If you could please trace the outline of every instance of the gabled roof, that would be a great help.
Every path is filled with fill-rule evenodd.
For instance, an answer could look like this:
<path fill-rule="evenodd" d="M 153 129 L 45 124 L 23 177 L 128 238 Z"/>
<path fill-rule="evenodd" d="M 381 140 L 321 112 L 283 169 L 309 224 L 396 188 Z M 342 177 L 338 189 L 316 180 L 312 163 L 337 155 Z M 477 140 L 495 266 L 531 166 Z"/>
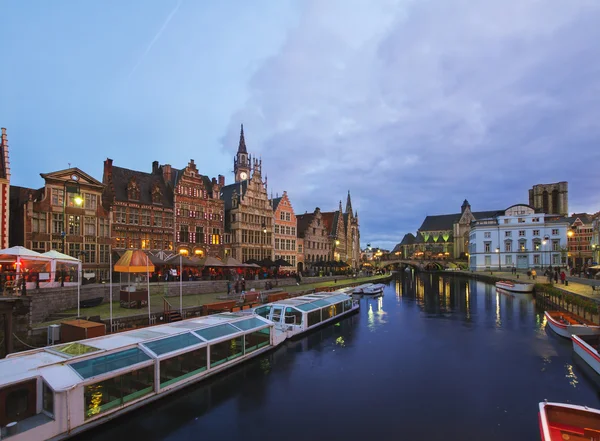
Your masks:
<path fill-rule="evenodd" d="M 207 176 L 198 173 L 197 176 L 201 178 L 204 187 L 207 192 L 208 197 L 211 198 L 213 197 L 212 190 L 213 188 L 211 179 Z M 184 169 L 179 169 L 171 168 L 172 174 L 172 181 L 173 187 L 179 184 L 184 175 Z"/>
<path fill-rule="evenodd" d="M 282 197 L 278 197 L 273 199 L 272 200 L 272 205 L 274 213 L 276 211 L 278 206 L 282 199 Z"/>
<path fill-rule="evenodd" d="M 573 213 L 572 215 L 566 218 L 566 220 L 570 223 L 568 224 L 573 224 L 578 218 L 584 225 L 591 224 L 593 221 L 593 216 L 588 214 L 589 213 Z"/>
<path fill-rule="evenodd" d="M 245 195 L 248 185 L 248 180 L 243 181 L 227 185 L 221 188 L 220 197 L 224 202 L 225 210 L 230 210 L 232 207 L 232 197 L 234 190 L 237 192 L 238 196 L 240 196 L 240 187 L 241 189 L 241 196 Z"/>
<path fill-rule="evenodd" d="M 400 244 L 398 245 L 411 245 L 415 244 L 416 239 L 414 235 L 412 233 L 408 233 L 406 234 L 405 234 Z"/>
<path fill-rule="evenodd" d="M 143 204 L 152 205 L 152 192 L 155 185 L 160 189 L 162 197 L 162 207 L 172 208 L 173 204 L 173 199 L 172 190 L 166 186 L 162 174 L 155 173 L 155 174 L 132 170 L 120 167 L 112 166 L 112 180 L 114 188 L 115 200 L 122 202 L 129 202 L 127 190 L 130 179 L 135 178 L 136 183 L 140 191 L 140 198 L 139 203 Z"/>
<path fill-rule="evenodd" d="M 327 230 L 330 235 L 335 235 L 335 231 L 333 223 L 334 221 L 334 217 L 335 213 L 333 212 L 321 212 L 322 217 L 322 221 Z"/>
<path fill-rule="evenodd" d="M 104 189 L 104 184 L 83 171 L 76 167 L 71 168 L 47 173 L 40 173 L 40 176 L 46 181 L 66 181 L 71 180 L 71 176 L 75 175 L 79 179 L 79 183 L 94 187 L 96 187 L 100 190 Z"/>
<path fill-rule="evenodd" d="M 454 214 L 427 216 L 418 231 L 437 231 L 452 230 L 455 223 L 458 223 L 463 213 L 456 213 Z M 476 219 L 482 219 L 494 217 L 499 214 L 503 214 L 505 210 L 495 210 L 491 211 L 471 212 Z"/>
<path fill-rule="evenodd" d="M 304 237 L 306 229 L 308 228 L 312 221 L 314 217 L 314 213 L 305 213 L 307 214 L 300 215 L 296 215 L 297 223 L 297 235 L 302 238 Z"/>

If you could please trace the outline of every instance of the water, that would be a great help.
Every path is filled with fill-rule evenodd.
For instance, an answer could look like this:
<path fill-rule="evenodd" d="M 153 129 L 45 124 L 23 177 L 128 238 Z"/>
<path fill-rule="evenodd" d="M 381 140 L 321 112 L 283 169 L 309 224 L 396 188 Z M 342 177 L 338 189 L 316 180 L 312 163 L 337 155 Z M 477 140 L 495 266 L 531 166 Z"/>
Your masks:
<path fill-rule="evenodd" d="M 600 382 L 595 374 L 573 354 L 571 342 L 553 334 L 530 296 L 498 294 L 493 286 L 467 279 L 423 275 L 391 282 L 380 299 L 362 299 L 359 313 L 280 348 L 236 368 L 79 436 L 80 440 L 142 439 L 147 440 L 187 440 L 210 439 L 239 440 L 362 440 L 367 439 L 386 440 L 539 440 L 537 413 L 539 402 L 545 399 L 600 408 Z"/>

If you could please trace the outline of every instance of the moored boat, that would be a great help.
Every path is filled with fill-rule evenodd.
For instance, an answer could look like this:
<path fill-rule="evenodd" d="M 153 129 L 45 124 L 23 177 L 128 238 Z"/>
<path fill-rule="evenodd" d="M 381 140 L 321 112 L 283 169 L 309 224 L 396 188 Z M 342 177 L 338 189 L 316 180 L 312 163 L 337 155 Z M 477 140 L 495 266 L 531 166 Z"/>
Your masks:
<path fill-rule="evenodd" d="M 539 404 L 539 420 L 540 432 L 542 441 L 560 441 L 569 440 L 594 441 L 600 439 L 600 410 L 577 405 L 547 402 L 543 402 Z"/>
<path fill-rule="evenodd" d="M 546 311 L 545 315 L 548 324 L 553 331 L 559 335 L 569 339 L 573 335 L 595 335 L 600 334 L 600 326 L 596 325 L 573 314 L 567 312 L 557 311 Z"/>
<path fill-rule="evenodd" d="M 310 294 L 274 302 L 256 307 L 253 312 L 273 322 L 275 328 L 286 333 L 287 338 L 295 337 L 339 318 L 358 311 L 361 303 L 352 299 L 351 295 L 338 291 L 328 293 Z"/>
<path fill-rule="evenodd" d="M 0 409 L 1 438 L 16 441 L 60 440 L 89 429 L 205 378 L 267 351 L 285 341 L 286 336 L 269 321 L 255 314 L 222 313 L 146 328 L 129 331 L 12 354 L 0 361 L 0 397 L 4 402 Z"/>
<path fill-rule="evenodd" d="M 364 288 L 362 292 L 363 295 L 375 295 L 382 294 L 385 287 L 385 285 L 383 284 L 371 284 L 371 285 Z"/>
<path fill-rule="evenodd" d="M 366 284 L 359 285 L 355 287 L 354 288 L 352 292 L 354 294 L 363 294 L 365 289 L 374 284 L 371 283 L 364 283 Z"/>
<path fill-rule="evenodd" d="M 600 375 L 600 355 L 598 351 L 600 347 L 600 335 L 593 335 L 589 336 L 579 335 L 571 335 L 574 352 L 580 356 L 594 371 Z"/>
<path fill-rule="evenodd" d="M 534 283 L 523 283 L 504 280 L 496 282 L 495 286 L 498 288 L 513 292 L 522 293 L 532 293 L 534 288 Z"/>

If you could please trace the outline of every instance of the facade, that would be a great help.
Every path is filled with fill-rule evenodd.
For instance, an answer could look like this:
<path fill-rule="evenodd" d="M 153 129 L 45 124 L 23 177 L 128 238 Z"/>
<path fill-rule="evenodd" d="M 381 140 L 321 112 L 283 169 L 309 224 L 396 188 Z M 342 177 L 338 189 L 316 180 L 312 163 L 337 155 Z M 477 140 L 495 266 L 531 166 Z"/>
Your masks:
<path fill-rule="evenodd" d="M 592 247 L 593 245 L 593 217 L 586 213 L 575 214 L 565 219 L 569 222 L 570 230 L 568 233 L 568 263 L 570 267 L 582 268 L 585 266 L 591 266 L 593 259 Z"/>
<path fill-rule="evenodd" d="M 416 236 L 417 250 L 425 257 L 452 257 L 456 259 L 465 257 L 469 247 L 469 242 L 470 226 L 472 222 L 479 219 L 483 219 L 495 216 L 499 212 L 498 210 L 477 212 L 472 212 L 469 202 L 466 199 L 462 204 L 460 213 L 444 215 L 427 216 L 418 230 Z"/>
<path fill-rule="evenodd" d="M 193 158 L 184 169 L 178 170 L 166 165 L 161 167 L 165 181 L 173 190 L 173 201 L 175 213 L 175 240 L 177 252 L 184 255 L 193 255 L 199 257 L 209 256 L 223 258 L 224 254 L 223 242 L 224 224 L 224 203 L 220 197 L 221 189 L 225 181 L 223 176 L 211 179 L 199 173 Z"/>
<path fill-rule="evenodd" d="M 304 240 L 304 254 L 305 270 L 314 267 L 318 267 L 325 262 L 333 260 L 333 245 L 330 234 L 330 228 L 323 220 L 323 216 L 318 206 L 314 212 L 296 216 L 298 223 L 298 236 Z"/>
<path fill-rule="evenodd" d="M 105 186 L 95 179 L 77 168 L 72 168 L 41 175 L 45 182 L 45 186 L 38 190 L 20 187 L 11 186 L 11 222 L 13 229 L 10 246 L 20 245 L 41 253 L 51 250 L 59 251 L 81 260 L 84 269 L 98 271 L 94 276 L 103 279 L 108 279 L 109 256 L 111 251 L 111 236 L 109 210 L 104 207 L 102 197 Z"/>
<path fill-rule="evenodd" d="M 262 161 L 253 159 L 248 155 L 242 126 L 237 154 L 234 160 L 234 169 L 235 183 L 221 187 L 221 198 L 224 202 L 225 216 L 224 256 L 230 256 L 243 262 L 250 260 L 262 260 L 266 258 L 273 259 L 273 208 L 267 192 L 267 184 L 262 179 Z"/>
<path fill-rule="evenodd" d="M 469 240 L 469 265 L 471 270 L 478 271 L 494 269 L 500 270 L 514 267 L 525 270 L 530 268 L 543 269 L 549 266 L 566 265 L 566 256 L 564 250 L 567 244 L 567 231 L 569 224 L 565 218 L 548 216 L 538 213 L 530 206 L 522 204 L 513 206 L 494 216 L 484 219 L 479 219 L 472 222 Z"/>
<path fill-rule="evenodd" d="M 174 250 L 174 216 L 172 191 L 165 184 L 161 170 L 158 166 L 158 162 L 153 162 L 152 173 L 147 173 L 114 166 L 112 159 L 108 158 L 104 162 L 103 182 L 105 186 L 103 194 L 104 204 L 109 207 L 112 221 L 112 232 L 114 240 L 114 249 L 118 251 L 129 249 L 155 250 Z"/>
<path fill-rule="evenodd" d="M 592 216 L 592 240 L 591 238 L 592 256 L 593 264 L 596 265 L 600 262 L 600 211 Z"/>
<path fill-rule="evenodd" d="M 343 214 L 345 233 L 346 231 L 346 241 L 345 248 L 346 256 L 345 260 L 352 269 L 358 269 L 360 265 L 360 256 L 361 252 L 360 247 L 360 236 L 358 212 L 353 212 L 351 200 L 350 191 L 348 191 L 346 207 L 345 213 Z"/>
<path fill-rule="evenodd" d="M 542 184 L 534 185 L 533 188 L 529 190 L 529 205 L 532 206 L 537 213 L 543 213 L 564 216 L 568 216 L 568 182 L 561 182 L 550 184 Z"/>
<path fill-rule="evenodd" d="M 10 174 L 9 149 L 7 137 L 5 128 L 1 128 L 0 149 L 0 249 L 8 248 L 9 244 L 9 233 L 10 191 Z"/>
<path fill-rule="evenodd" d="M 407 259 L 412 258 L 415 253 L 417 249 L 417 245 L 415 236 L 411 233 L 406 233 L 401 242 L 394 247 L 392 254 L 403 259 Z"/>
<path fill-rule="evenodd" d="M 282 259 L 286 261 L 291 265 L 289 268 L 297 269 L 297 222 L 293 207 L 285 190 L 282 196 L 272 199 L 273 212 L 274 238 L 274 260 Z"/>

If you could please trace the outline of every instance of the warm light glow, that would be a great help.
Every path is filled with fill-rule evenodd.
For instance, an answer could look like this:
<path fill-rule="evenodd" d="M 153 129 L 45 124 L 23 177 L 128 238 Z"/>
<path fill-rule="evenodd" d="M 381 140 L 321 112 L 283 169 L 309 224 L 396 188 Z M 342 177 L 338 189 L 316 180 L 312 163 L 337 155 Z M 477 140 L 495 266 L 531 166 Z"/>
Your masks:
<path fill-rule="evenodd" d="M 497 247 L 495 250 L 496 253 L 499 253 L 500 251 L 499 247 L 498 249 Z"/>
<path fill-rule="evenodd" d="M 202 255 L 202 250 L 195 250 L 194 253 L 196 255 Z"/>
<path fill-rule="evenodd" d="M 75 205 L 80 206 L 83 204 L 83 199 L 80 195 L 76 195 L 73 200 L 75 204 Z"/>
<path fill-rule="evenodd" d="M 568 230 L 567 235 L 569 238 L 573 237 L 575 233 L 574 232 L 573 230 Z"/>
<path fill-rule="evenodd" d="M 179 254 L 186 256 L 189 254 L 188 250 L 184 249 L 180 249 L 179 252 Z"/>
<path fill-rule="evenodd" d="M 543 240 L 542 243 L 542 245 L 546 245 L 547 241 L 545 240 Z"/>
<path fill-rule="evenodd" d="M 340 243 L 340 241 L 336 239 L 335 241 L 335 245 L 338 246 Z"/>

